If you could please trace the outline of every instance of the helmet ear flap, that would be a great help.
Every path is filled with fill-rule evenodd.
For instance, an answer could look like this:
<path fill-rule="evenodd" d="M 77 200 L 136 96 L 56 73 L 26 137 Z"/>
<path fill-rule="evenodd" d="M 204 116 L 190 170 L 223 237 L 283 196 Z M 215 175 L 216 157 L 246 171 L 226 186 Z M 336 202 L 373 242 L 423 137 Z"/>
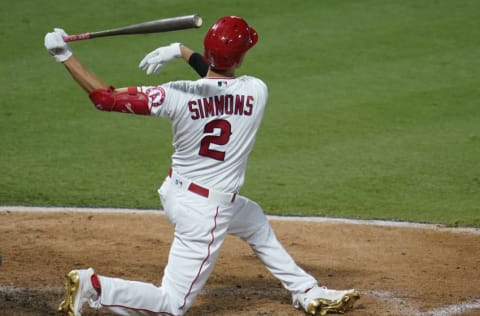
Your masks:
<path fill-rule="evenodd" d="M 249 31 L 251 42 L 250 46 L 249 48 L 253 47 L 258 41 L 258 35 L 256 31 L 251 27 L 249 27 Z"/>

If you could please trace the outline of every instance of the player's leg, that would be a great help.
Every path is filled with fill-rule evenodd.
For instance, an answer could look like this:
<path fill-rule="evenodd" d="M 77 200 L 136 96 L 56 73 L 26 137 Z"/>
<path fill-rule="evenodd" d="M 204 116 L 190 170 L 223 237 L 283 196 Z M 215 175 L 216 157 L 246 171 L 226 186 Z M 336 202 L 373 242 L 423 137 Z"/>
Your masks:
<path fill-rule="evenodd" d="M 229 233 L 239 237 L 249 244 L 257 256 L 265 265 L 268 270 L 277 278 L 281 281 L 284 287 L 293 293 L 302 292 L 318 283 L 313 277 L 298 266 L 294 260 L 277 239 L 275 234 L 268 220 L 260 206 L 253 201 L 243 196 L 237 196 L 235 203 L 235 215 L 229 227 Z"/>
<path fill-rule="evenodd" d="M 164 276 L 160 287 L 144 283 L 119 279 L 100 277 L 100 282 L 102 287 L 101 306 L 120 315 L 143 315 L 146 310 L 149 314 L 168 315 L 182 315 L 187 312 L 196 297 L 204 285 L 212 271 L 218 255 L 220 247 L 225 236 L 226 229 L 221 230 L 215 223 L 215 214 L 205 215 L 210 221 L 210 225 L 203 225 L 199 218 L 189 217 L 189 225 L 182 220 L 177 221 L 175 234 L 170 251 L 167 265 L 164 270 Z"/>
<path fill-rule="evenodd" d="M 164 271 L 164 276 L 162 282 L 162 287 L 173 289 L 182 295 L 179 310 L 186 312 L 189 308 L 207 281 L 214 267 L 227 232 L 227 225 L 229 221 L 228 209 L 220 207 L 216 203 L 194 194 L 196 199 L 189 200 L 190 208 L 186 208 L 187 214 L 175 214 L 175 235 L 167 265 Z"/>
<path fill-rule="evenodd" d="M 260 206 L 256 203 L 244 197 L 239 196 L 235 204 L 235 216 L 229 228 L 229 233 L 238 236 L 247 242 L 252 248 L 256 254 L 274 276 L 282 282 L 283 286 L 291 292 L 293 305 L 297 308 L 302 308 L 306 312 L 313 315 L 323 315 L 328 312 L 338 312 L 342 313 L 352 308 L 354 303 L 359 297 L 358 293 L 354 290 L 338 291 L 319 286 L 315 278 L 299 267 L 277 239 L 269 222 Z"/>
<path fill-rule="evenodd" d="M 73 282 L 69 281 L 66 299 L 61 305 L 62 311 L 66 312 L 73 311 L 70 315 L 79 315 L 83 304 L 88 302 L 92 308 L 102 308 L 119 315 L 182 315 L 187 312 L 193 301 L 204 285 L 212 271 L 226 234 L 231 215 L 227 207 L 221 208 L 214 202 L 185 190 L 176 190 L 162 186 L 163 193 L 168 192 L 168 198 L 163 196 L 164 207 L 169 209 L 168 215 L 175 227 L 175 233 L 161 286 L 147 283 L 103 276 L 97 276 L 100 281 L 101 292 L 100 296 L 95 296 L 90 283 L 91 270 L 80 270 L 74 274 L 80 278 L 72 278 Z"/>

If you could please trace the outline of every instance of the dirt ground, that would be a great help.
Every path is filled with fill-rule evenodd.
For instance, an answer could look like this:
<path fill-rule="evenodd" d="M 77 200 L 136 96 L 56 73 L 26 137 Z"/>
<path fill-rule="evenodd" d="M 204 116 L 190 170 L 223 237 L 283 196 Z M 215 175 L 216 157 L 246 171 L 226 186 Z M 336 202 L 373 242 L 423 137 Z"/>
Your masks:
<path fill-rule="evenodd" d="M 347 315 L 395 315 L 460 315 L 465 316 L 480 315 L 480 231 L 437 227 L 403 227 L 359 224 L 346 222 L 296 221 L 271 219 L 278 238 L 301 266 L 330 288 L 355 288 L 361 292 L 361 298 Z M 16 212 L 3 209 L 0 213 L 0 249 L 2 253 L 2 263 L 0 267 L 0 315 L 57 315 L 56 309 L 63 296 L 63 277 L 70 269 L 92 267 L 100 274 L 150 282 L 159 285 L 173 233 L 172 229 L 163 214 L 62 212 Z M 292 307 L 290 294 L 269 273 L 246 245 L 236 238 L 228 236 L 214 271 L 205 288 L 187 315 L 270 315 L 283 316 L 304 314 Z M 85 308 L 84 316 L 109 314 Z"/>

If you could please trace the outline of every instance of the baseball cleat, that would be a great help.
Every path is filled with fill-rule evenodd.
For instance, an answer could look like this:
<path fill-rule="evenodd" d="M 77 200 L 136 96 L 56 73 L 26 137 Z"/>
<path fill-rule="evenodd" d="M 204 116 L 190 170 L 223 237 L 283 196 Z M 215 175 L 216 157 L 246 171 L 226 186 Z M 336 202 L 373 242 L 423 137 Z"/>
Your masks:
<path fill-rule="evenodd" d="M 67 316 L 81 316 L 81 310 L 84 304 L 88 302 L 90 298 L 94 298 L 97 294 L 91 283 L 90 279 L 94 272 L 94 271 L 91 267 L 87 270 L 71 270 L 66 276 L 64 285 L 65 291 L 65 299 L 59 304 L 58 312 L 62 313 Z"/>
<path fill-rule="evenodd" d="M 354 304 L 360 297 L 359 293 L 353 289 L 349 290 L 333 290 L 317 286 L 303 294 L 296 294 L 294 297 L 294 303 L 297 308 L 301 306 L 307 314 L 324 316 L 328 313 L 338 313 L 342 314 L 352 309 Z"/>

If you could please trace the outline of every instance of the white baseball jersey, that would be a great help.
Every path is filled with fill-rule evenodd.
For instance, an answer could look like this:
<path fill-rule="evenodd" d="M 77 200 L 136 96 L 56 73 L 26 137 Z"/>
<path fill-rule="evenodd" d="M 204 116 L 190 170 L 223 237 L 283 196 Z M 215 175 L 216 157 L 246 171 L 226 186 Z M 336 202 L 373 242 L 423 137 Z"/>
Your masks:
<path fill-rule="evenodd" d="M 148 95 L 152 115 L 166 117 L 172 120 L 174 153 L 172 157 L 172 168 L 180 174 L 188 176 L 191 180 L 203 186 L 223 192 L 238 192 L 243 183 L 248 156 L 253 147 L 257 130 L 261 122 L 268 96 L 267 86 L 261 80 L 250 76 L 243 76 L 236 78 L 206 78 L 195 81 L 177 81 L 153 87 L 140 87 L 141 91 Z"/>

